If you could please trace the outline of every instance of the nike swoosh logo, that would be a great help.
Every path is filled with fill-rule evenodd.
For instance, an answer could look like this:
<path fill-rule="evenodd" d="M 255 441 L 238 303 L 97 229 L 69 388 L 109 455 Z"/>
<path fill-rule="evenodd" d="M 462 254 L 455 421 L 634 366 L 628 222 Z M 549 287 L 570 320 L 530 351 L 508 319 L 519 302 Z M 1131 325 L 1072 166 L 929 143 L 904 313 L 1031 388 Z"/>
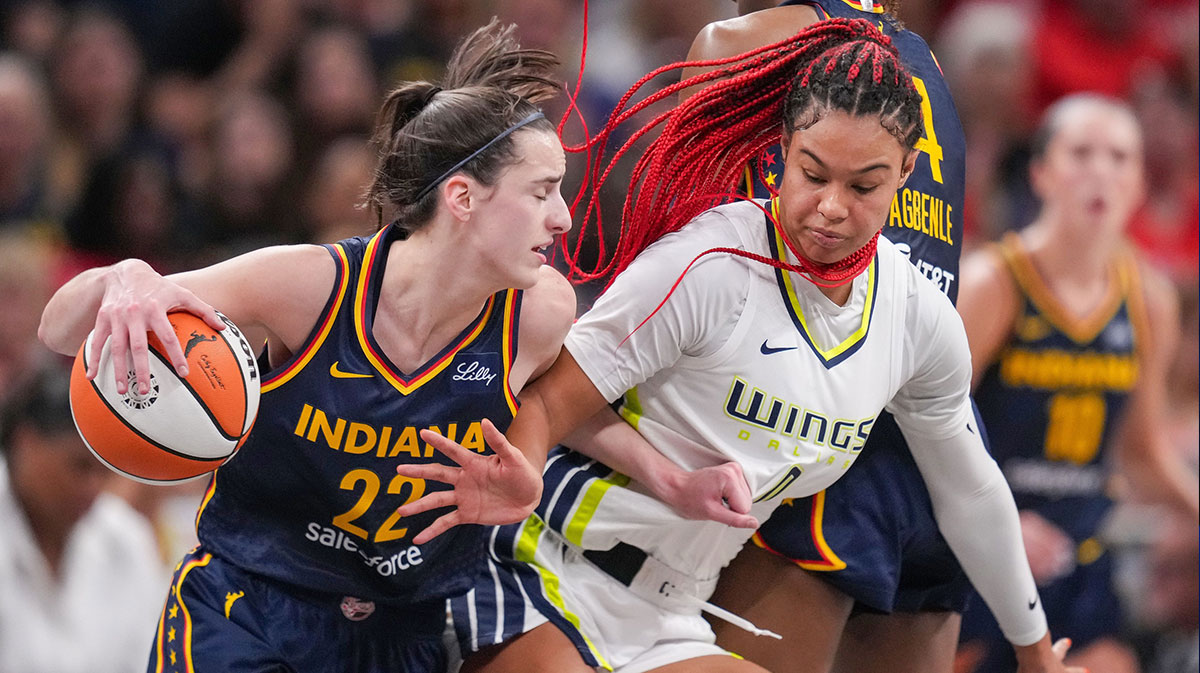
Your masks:
<path fill-rule="evenodd" d="M 767 355 L 797 349 L 797 346 L 788 347 L 774 348 L 768 346 L 767 340 L 765 340 L 760 347 L 760 351 L 763 355 Z"/>
<path fill-rule="evenodd" d="M 975 434 L 975 432 L 970 423 L 966 423 L 966 428 L 971 434 Z"/>
<path fill-rule="evenodd" d="M 1039 598 L 1035 597 L 1033 600 L 1029 601 L 1027 605 L 1029 610 L 1034 610 L 1038 604 Z"/>
<path fill-rule="evenodd" d="M 329 372 L 332 377 L 337 378 L 372 378 L 373 374 L 364 374 L 340 371 L 338 368 L 339 361 L 335 361 L 331 366 Z"/>

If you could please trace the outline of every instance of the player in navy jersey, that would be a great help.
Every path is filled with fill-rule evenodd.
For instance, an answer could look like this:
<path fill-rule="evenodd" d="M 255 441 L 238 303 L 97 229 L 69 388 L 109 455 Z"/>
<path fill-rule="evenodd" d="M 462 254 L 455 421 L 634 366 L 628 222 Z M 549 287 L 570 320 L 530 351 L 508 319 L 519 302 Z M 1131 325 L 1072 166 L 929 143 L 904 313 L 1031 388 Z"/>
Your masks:
<path fill-rule="evenodd" d="M 445 461 L 417 433 L 432 427 L 480 453 L 516 414 L 516 392 L 551 365 L 574 315 L 574 293 L 541 252 L 572 224 L 559 190 L 566 164 L 561 142 L 536 105 L 555 94 L 553 54 L 518 47 L 509 28 L 494 23 L 473 33 L 457 48 L 441 84 L 406 82 L 386 96 L 375 135 L 380 157 L 367 200 L 381 222 L 378 233 L 329 245 L 273 247 L 252 252 L 206 268 L 163 278 L 138 259 L 84 272 L 65 285 L 44 310 L 41 338 L 55 350 L 71 354 L 91 328 L 112 348 L 121 393 L 127 364 L 141 390 L 148 386 L 147 331 L 157 334 L 180 374 L 188 363 L 165 317 L 170 310 L 189 310 L 220 329 L 216 306 L 256 343 L 265 343 L 261 405 L 254 431 L 235 458 L 215 472 L 197 518 L 200 543 L 176 571 L 150 656 L 149 671 L 396 671 L 434 673 L 445 669 L 442 639 L 445 600 L 467 590 L 485 559 L 484 531 L 477 525 L 422 545 L 413 541 L 436 515 L 398 516 L 397 507 L 447 485 L 395 475 L 395 463 Z M 537 499 L 539 489 L 506 486 L 511 456 L 503 453 L 491 478 L 505 494 L 521 502 Z"/>
<path fill-rule="evenodd" d="M 1043 206 L 1032 225 L 965 260 L 960 310 L 969 336 L 978 406 L 992 431 L 993 453 L 1012 489 L 1021 514 L 1023 536 L 1051 629 L 1075 640 L 1071 661 L 1094 672 L 1127 673 L 1138 670 L 1131 648 L 1120 640 L 1123 612 L 1113 586 L 1113 560 L 1098 532 L 1111 505 L 1110 480 L 1120 474 L 1144 497 L 1156 497 L 1197 521 L 1197 487 L 1193 474 L 1172 453 L 1161 432 L 1166 375 L 1178 330 L 1177 310 L 1171 286 L 1157 272 L 1137 262 L 1123 230 L 1144 196 L 1141 132 L 1132 111 L 1122 102 L 1093 95 L 1074 95 L 1050 106 L 1034 139 L 1030 181 Z M 1012 663 L 1004 649 L 996 646 L 995 628 L 987 614 L 971 609 L 964 620 L 962 658 L 987 672 L 1012 670 Z"/>
<path fill-rule="evenodd" d="M 969 583 L 937 527 L 924 483 L 894 421 L 885 412 L 875 424 L 861 458 L 843 478 L 816 496 L 794 499 L 765 522 L 740 555 L 723 572 L 713 602 L 784 636 L 783 640 L 763 639 L 723 622 L 713 621 L 719 643 L 773 670 L 793 669 L 799 657 L 815 671 L 836 665 L 838 671 L 947 671 L 952 667 L 961 612 L 969 594 Z M 814 2 L 792 2 L 707 26 L 696 38 L 688 60 L 726 58 L 781 39 L 816 20 L 835 16 L 868 18 L 892 39 L 923 100 L 923 127 L 915 170 L 895 197 L 882 235 L 897 244 L 919 271 L 951 298 L 955 299 L 961 245 L 965 139 L 950 93 L 928 45 L 917 35 L 900 27 L 882 3 L 864 4 L 842 0 L 821 0 Z M 759 164 L 749 167 L 743 183 L 752 197 L 777 191 L 783 174 L 778 148 L 769 148 Z M 771 584 L 760 581 L 767 574 L 776 578 Z"/>

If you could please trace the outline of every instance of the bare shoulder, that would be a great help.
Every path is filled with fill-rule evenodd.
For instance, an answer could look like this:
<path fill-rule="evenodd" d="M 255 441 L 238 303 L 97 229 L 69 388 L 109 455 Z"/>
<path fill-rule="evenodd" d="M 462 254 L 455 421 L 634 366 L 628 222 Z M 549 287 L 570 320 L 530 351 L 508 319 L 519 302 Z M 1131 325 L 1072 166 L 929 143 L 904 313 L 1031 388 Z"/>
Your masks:
<path fill-rule="evenodd" d="M 510 380 L 514 390 L 519 390 L 529 381 L 541 375 L 551 366 L 561 350 L 563 341 L 575 318 L 576 304 L 574 289 L 561 273 L 549 266 L 542 266 L 537 284 L 526 291 L 522 300 L 519 331 L 519 349 Z"/>
<path fill-rule="evenodd" d="M 545 341 L 554 342 L 555 352 L 575 319 L 576 308 L 576 295 L 573 287 L 561 273 L 545 264 L 540 270 L 538 282 L 531 288 L 525 291 L 521 311 L 521 339 L 527 345 L 535 345 Z"/>
<path fill-rule="evenodd" d="M 1008 303 L 1016 296 L 1016 283 L 1002 255 L 995 246 L 985 246 L 964 257 L 960 268 L 959 305 L 970 304 L 986 304 L 990 299 Z"/>
<path fill-rule="evenodd" d="M 314 245 L 267 246 L 202 269 L 176 274 L 171 279 L 196 293 L 199 297 L 227 315 L 241 328 L 257 335 L 260 330 L 283 341 L 286 345 L 291 346 L 305 339 L 329 298 L 337 273 L 336 262 L 325 247 Z"/>
<path fill-rule="evenodd" d="M 812 7 L 801 5 L 793 5 L 756 11 L 746 15 L 707 24 L 695 37 L 687 55 L 687 61 L 716 60 L 733 57 L 763 46 L 785 40 L 819 19 Z M 684 79 L 715 69 L 715 66 L 686 68 L 681 75 Z M 680 91 L 679 100 L 685 100 L 700 89 L 699 85 Z"/>
<path fill-rule="evenodd" d="M 1009 339 L 1021 309 L 1016 283 L 998 247 L 988 246 L 965 257 L 960 268 L 960 279 L 957 309 L 963 323 L 971 353 L 974 387 Z"/>
<path fill-rule="evenodd" d="M 1174 331 L 1178 329 L 1179 313 L 1179 299 L 1177 289 L 1166 276 L 1143 261 L 1138 262 L 1138 272 L 1141 282 L 1142 296 L 1150 328 L 1156 333 L 1166 330 Z"/>
<path fill-rule="evenodd" d="M 697 35 L 689 57 L 695 59 L 716 59 L 734 56 L 759 47 L 786 39 L 819 19 L 814 9 L 804 5 L 781 6 L 754 12 L 749 14 L 708 24 Z"/>
<path fill-rule="evenodd" d="M 1167 277 L 1141 260 L 1137 262 L 1141 298 L 1144 309 L 1145 325 L 1140 337 L 1142 345 L 1142 354 L 1145 358 L 1149 367 L 1164 371 L 1174 354 L 1179 336 L 1179 292 Z"/>

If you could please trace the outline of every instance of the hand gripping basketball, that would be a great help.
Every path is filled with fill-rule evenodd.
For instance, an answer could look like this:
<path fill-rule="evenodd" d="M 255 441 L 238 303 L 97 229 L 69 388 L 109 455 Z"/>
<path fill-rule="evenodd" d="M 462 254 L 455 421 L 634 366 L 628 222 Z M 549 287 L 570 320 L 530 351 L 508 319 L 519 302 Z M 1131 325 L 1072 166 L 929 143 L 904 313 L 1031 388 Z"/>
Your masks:
<path fill-rule="evenodd" d="M 429 494 L 398 509 L 398 515 L 409 516 L 443 507 L 456 508 L 437 519 L 412 540 L 417 544 L 425 543 L 456 525 L 469 524 L 501 525 L 521 521 L 531 513 L 541 497 L 542 479 L 540 472 L 505 437 L 488 419 L 482 421 L 483 436 L 494 454 L 481 455 L 431 430 L 422 430 L 420 437 L 456 463 L 458 467 L 435 464 L 400 464 L 396 473 L 407 477 L 433 480 L 449 484 L 453 489 Z"/>
<path fill-rule="evenodd" d="M 213 308 L 187 289 L 161 276 L 141 260 L 127 260 L 113 267 L 113 277 L 102 298 L 92 335 L 97 344 L 109 343 L 110 356 L 113 360 L 116 391 L 122 394 L 127 392 L 126 372 L 134 371 L 139 394 L 146 395 L 150 388 L 150 376 L 148 334 L 156 335 L 163 347 L 164 354 L 180 376 L 188 376 L 188 368 L 183 349 L 167 316 L 169 312 L 182 310 L 197 316 L 215 330 L 225 330 L 225 325 Z M 99 369 L 100 349 L 96 347 L 85 364 L 89 380 L 93 379 Z"/>

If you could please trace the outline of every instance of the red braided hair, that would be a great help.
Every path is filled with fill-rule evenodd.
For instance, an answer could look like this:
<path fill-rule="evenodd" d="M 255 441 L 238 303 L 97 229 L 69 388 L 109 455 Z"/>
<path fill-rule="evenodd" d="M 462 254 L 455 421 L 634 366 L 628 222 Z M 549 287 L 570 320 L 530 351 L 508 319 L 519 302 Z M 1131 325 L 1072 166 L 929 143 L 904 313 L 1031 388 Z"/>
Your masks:
<path fill-rule="evenodd" d="M 565 148 L 570 152 L 588 152 L 590 159 L 584 185 L 571 210 L 588 197 L 573 251 L 565 237 L 562 244 L 569 269 L 567 278 L 577 282 L 616 277 L 639 253 L 663 235 L 678 230 L 702 212 L 738 196 L 731 193 L 747 163 L 781 140 L 782 133 L 809 127 L 833 109 L 856 115 L 872 115 L 908 149 L 920 138 L 920 98 L 889 39 L 866 20 L 836 19 L 814 23 L 791 38 L 732 58 L 671 64 L 653 71 L 634 84 L 617 105 L 605 126 L 585 144 Z M 609 257 L 601 235 L 595 268 L 583 269 L 579 264 L 579 253 L 593 214 L 600 228 L 599 193 L 619 160 L 644 136 L 661 126 L 660 132 L 636 163 L 626 195 L 617 247 Z M 786 267 L 821 285 L 839 285 L 854 278 L 873 257 L 876 238 L 844 260 L 826 266 L 803 259 L 785 234 L 783 238 L 801 263 Z M 699 92 L 634 132 L 606 163 L 603 151 L 615 129 L 641 111 L 685 89 L 707 83 Z M 629 107 L 629 102 L 642 86 L 664 72 L 681 68 L 722 66 L 671 85 Z M 741 251 L 721 250 L 745 256 Z"/>

